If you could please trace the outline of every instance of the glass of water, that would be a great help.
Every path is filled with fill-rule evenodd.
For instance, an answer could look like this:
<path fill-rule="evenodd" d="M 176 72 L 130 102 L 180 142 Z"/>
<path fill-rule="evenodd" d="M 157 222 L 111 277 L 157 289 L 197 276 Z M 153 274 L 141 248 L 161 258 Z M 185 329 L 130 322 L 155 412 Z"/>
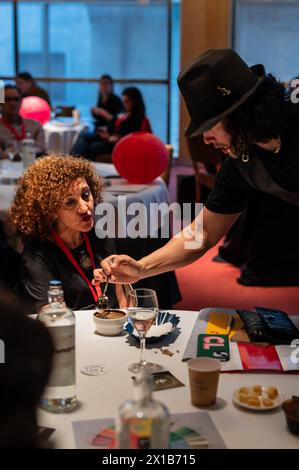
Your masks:
<path fill-rule="evenodd" d="M 141 368 L 145 368 L 152 372 L 156 372 L 157 370 L 161 370 L 161 367 L 157 365 L 146 361 L 144 355 L 145 349 L 146 335 L 151 326 L 154 322 L 158 314 L 159 308 L 156 292 L 151 289 L 138 288 L 129 292 L 129 306 L 127 310 L 128 317 L 134 328 L 138 333 L 140 340 L 140 357 L 139 362 L 131 364 L 129 367 L 129 372 L 137 373 Z"/>

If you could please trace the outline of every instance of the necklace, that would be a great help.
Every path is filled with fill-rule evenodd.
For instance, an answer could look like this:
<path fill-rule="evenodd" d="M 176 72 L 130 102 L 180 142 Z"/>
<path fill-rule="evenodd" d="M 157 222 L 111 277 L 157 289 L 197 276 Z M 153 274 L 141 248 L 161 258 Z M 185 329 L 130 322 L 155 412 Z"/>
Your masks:
<path fill-rule="evenodd" d="M 79 261 L 80 266 L 84 269 L 87 270 L 92 268 L 92 262 L 89 255 L 86 252 L 85 248 L 81 249 L 76 248 L 75 251 L 76 251 L 81 255 Z"/>

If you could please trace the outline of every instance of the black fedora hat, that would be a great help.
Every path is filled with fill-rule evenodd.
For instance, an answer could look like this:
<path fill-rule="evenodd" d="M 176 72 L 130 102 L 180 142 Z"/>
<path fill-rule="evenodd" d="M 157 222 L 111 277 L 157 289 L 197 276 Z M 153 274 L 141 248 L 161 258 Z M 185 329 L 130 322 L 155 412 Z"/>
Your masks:
<path fill-rule="evenodd" d="M 185 70 L 178 76 L 178 85 L 183 96 L 188 111 L 192 121 L 186 131 L 186 136 L 194 136 L 207 131 L 241 105 L 252 95 L 262 82 L 265 76 L 265 69 L 263 65 L 248 66 L 234 50 L 230 49 L 210 49 L 200 56 Z"/>

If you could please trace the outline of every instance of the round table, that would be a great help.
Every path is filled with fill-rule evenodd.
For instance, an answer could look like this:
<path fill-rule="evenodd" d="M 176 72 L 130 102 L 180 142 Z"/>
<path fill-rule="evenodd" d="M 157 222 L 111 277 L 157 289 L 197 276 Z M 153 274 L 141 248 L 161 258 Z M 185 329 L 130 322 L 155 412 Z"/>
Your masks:
<path fill-rule="evenodd" d="M 128 343 L 127 336 L 105 337 L 96 334 L 92 316 L 94 311 L 77 311 L 76 316 L 76 345 L 77 395 L 80 405 L 77 410 L 69 414 L 56 415 L 39 410 L 39 424 L 56 430 L 52 437 L 55 446 L 59 448 L 74 448 L 75 444 L 72 428 L 72 421 L 115 417 L 119 406 L 125 399 L 131 399 L 133 395 L 131 374 L 128 370 L 128 365 L 138 359 L 139 351 L 135 343 Z M 274 412 L 255 413 L 238 410 L 232 403 L 233 390 L 243 385 L 262 384 L 266 386 L 276 385 L 285 397 L 291 397 L 298 389 L 298 376 L 279 374 L 254 374 L 224 373 L 220 378 L 217 404 L 208 410 L 211 418 L 228 448 L 283 448 L 287 449 L 298 448 L 299 440 L 287 430 L 283 412 L 279 410 Z M 171 357 L 164 355 L 155 347 L 146 350 L 146 358 L 163 366 L 187 386 L 155 392 L 155 398 L 165 403 L 172 413 L 192 412 L 200 411 L 191 405 L 186 363 L 180 362 L 198 313 L 193 311 L 172 311 L 180 317 L 180 333 L 173 344 L 167 347 L 175 354 Z M 81 367 L 97 363 L 104 363 L 110 371 L 102 376 L 85 376 L 80 371 Z"/>
<path fill-rule="evenodd" d="M 68 125 L 62 122 L 60 123 L 56 121 L 51 121 L 44 125 L 45 136 L 46 150 L 50 152 L 57 152 L 62 153 L 69 154 L 75 142 L 81 131 L 82 131 L 86 128 L 86 124 L 78 124 L 76 125 L 71 123 Z"/>

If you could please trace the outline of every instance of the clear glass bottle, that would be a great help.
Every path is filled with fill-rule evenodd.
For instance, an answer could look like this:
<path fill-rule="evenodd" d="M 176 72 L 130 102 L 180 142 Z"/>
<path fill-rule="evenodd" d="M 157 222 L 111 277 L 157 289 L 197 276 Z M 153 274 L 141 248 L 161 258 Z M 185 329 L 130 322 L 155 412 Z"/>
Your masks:
<path fill-rule="evenodd" d="M 121 449 L 165 449 L 169 448 L 169 439 L 170 417 L 169 412 L 165 405 L 160 402 L 156 401 L 152 398 L 153 381 L 152 377 L 145 369 L 141 369 L 135 378 L 134 389 L 134 399 L 123 403 L 120 407 L 116 422 L 116 448 Z"/>
<path fill-rule="evenodd" d="M 61 281 L 54 280 L 50 282 L 48 293 L 48 300 L 49 304 L 43 308 L 37 318 L 48 328 L 52 338 L 54 349 L 54 357 L 51 375 L 43 396 L 40 402 L 40 407 L 48 411 L 56 413 L 72 411 L 77 406 L 76 391 L 75 360 L 75 317 L 73 312 L 66 305 L 64 301 L 62 286 Z"/>
<path fill-rule="evenodd" d="M 35 141 L 32 139 L 30 131 L 27 130 L 25 139 L 21 142 L 21 149 L 22 159 L 24 170 L 34 162 L 36 157 L 35 146 Z"/>

